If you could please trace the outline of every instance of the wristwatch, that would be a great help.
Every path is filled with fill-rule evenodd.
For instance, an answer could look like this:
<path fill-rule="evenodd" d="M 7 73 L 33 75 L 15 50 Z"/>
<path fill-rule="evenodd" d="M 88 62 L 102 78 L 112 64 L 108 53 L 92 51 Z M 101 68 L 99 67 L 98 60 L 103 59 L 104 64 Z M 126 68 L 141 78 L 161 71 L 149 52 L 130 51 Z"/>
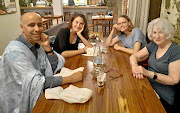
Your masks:
<path fill-rule="evenodd" d="M 53 52 L 52 48 L 50 51 L 45 51 L 46 54 L 51 53 Z"/>
<path fill-rule="evenodd" d="M 153 79 L 156 80 L 157 78 L 157 73 L 155 71 L 154 74 Z"/>

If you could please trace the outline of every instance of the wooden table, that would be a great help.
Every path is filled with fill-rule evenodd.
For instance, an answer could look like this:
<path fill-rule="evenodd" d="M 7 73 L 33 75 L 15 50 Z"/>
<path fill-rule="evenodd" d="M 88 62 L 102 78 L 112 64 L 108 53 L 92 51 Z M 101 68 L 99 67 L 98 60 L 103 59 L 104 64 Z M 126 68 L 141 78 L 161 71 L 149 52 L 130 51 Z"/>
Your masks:
<path fill-rule="evenodd" d="M 70 69 L 75 69 L 79 67 L 85 67 L 83 74 L 83 80 L 84 81 L 72 84 L 80 88 L 88 88 L 92 90 L 93 94 L 89 101 L 83 104 L 70 104 L 65 102 L 61 100 L 45 100 L 45 94 L 43 93 L 30 113 L 166 113 L 166 112 L 160 101 L 157 97 L 147 78 L 140 80 L 135 79 L 132 75 L 131 71 L 131 67 L 129 63 L 129 54 L 119 51 L 115 51 L 111 46 L 108 52 L 105 56 L 106 61 L 105 62 L 106 67 L 104 68 L 110 69 L 115 68 L 123 73 L 123 76 L 113 79 L 109 76 L 116 76 L 119 74 L 112 70 L 107 73 L 106 82 L 103 88 L 98 87 L 96 81 L 90 73 L 92 71 L 93 65 L 92 61 L 94 57 L 88 57 L 80 55 L 75 56 L 68 59 L 67 57 L 65 67 L 68 67 Z M 64 85 L 63 88 L 70 86 L 68 85 Z"/>
<path fill-rule="evenodd" d="M 47 30 L 49 27 L 49 19 L 46 19 L 42 18 L 43 25 L 47 26 L 46 27 Z"/>
<path fill-rule="evenodd" d="M 97 21 L 104 23 L 109 22 L 109 33 L 111 29 L 112 31 L 113 23 L 113 15 L 112 18 L 108 18 L 108 16 L 106 17 L 107 16 L 103 17 L 98 16 L 100 17 L 94 16 L 92 16 L 93 32 L 94 32 L 94 26 L 96 25 L 95 22 L 95 21 L 99 22 Z M 102 28 L 102 33 L 103 31 L 103 26 Z"/>
<path fill-rule="evenodd" d="M 61 15 L 46 15 L 42 18 L 51 20 L 56 19 L 57 19 L 57 25 L 58 23 L 58 19 L 60 19 L 61 17 L 63 23 L 63 17 L 65 16 Z"/>

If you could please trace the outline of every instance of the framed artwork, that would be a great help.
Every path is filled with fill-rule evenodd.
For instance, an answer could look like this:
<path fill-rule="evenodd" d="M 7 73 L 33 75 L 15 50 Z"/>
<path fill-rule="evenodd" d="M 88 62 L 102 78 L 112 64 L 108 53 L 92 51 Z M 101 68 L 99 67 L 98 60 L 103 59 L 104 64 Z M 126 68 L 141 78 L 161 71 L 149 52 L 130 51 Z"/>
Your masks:
<path fill-rule="evenodd" d="M 16 7 L 16 3 L 15 0 L 0 0 L 0 15 L 11 14 L 16 12 L 17 11 Z"/>

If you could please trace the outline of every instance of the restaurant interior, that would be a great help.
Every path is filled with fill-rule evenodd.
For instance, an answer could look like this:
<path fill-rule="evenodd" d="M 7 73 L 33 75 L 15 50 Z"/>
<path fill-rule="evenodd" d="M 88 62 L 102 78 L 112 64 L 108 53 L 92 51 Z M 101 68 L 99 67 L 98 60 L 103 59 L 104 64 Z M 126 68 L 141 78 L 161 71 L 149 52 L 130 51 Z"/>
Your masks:
<path fill-rule="evenodd" d="M 0 13 L 1 20 L 0 23 L 1 27 L 0 28 L 0 33 L 2 38 L 0 39 L 2 43 L 0 46 L 0 54 L 2 54 L 6 46 L 9 42 L 10 40 L 14 39 L 19 35 L 21 31 L 19 27 L 20 21 L 19 19 L 24 12 L 32 11 L 37 12 L 43 17 L 44 16 L 50 16 L 54 15 L 58 16 L 63 15 L 63 23 L 64 22 L 68 22 L 68 17 L 75 12 L 81 13 L 85 15 L 87 19 L 90 32 L 91 31 L 93 31 L 93 27 L 94 27 L 94 31 L 98 31 L 103 30 L 104 36 L 108 36 L 109 32 L 109 28 L 111 29 L 108 24 L 108 22 L 102 26 L 97 23 L 97 25 L 92 25 L 92 16 L 101 15 L 112 15 L 113 17 L 113 24 L 117 22 L 118 15 L 119 16 L 123 14 L 128 15 L 131 19 L 135 27 L 139 27 L 143 32 L 145 35 L 146 33 L 147 23 L 151 21 L 153 19 L 160 17 L 165 17 L 169 19 L 172 23 L 175 26 L 176 30 L 174 41 L 178 44 L 180 39 L 179 24 L 179 4 L 178 0 L 175 2 L 172 0 L 167 0 L 169 1 L 163 0 L 74 0 L 74 4 L 73 6 L 69 6 L 68 4 L 68 0 L 13 0 L 9 0 L 14 2 L 11 3 L 15 4 L 15 12 L 9 13 L 5 13 L 4 14 L 5 10 L 3 12 L 3 6 L 1 5 L 2 9 Z M 57 20 L 57 19 L 53 19 L 54 21 L 53 23 L 51 19 L 44 19 L 45 29 L 48 29 L 57 24 Z M 62 20 L 62 19 L 58 19 L 59 22 L 58 24 L 61 24 Z M 51 23 L 47 22 L 47 21 L 51 20 Z M 59 2 L 57 3 L 52 4 L 54 3 L 53 2 Z M 5 0 L 0 0 L 3 1 L 7 1 Z M 57 18 L 59 17 L 54 17 Z"/>
<path fill-rule="evenodd" d="M 105 42 L 111 32 L 113 25 L 117 23 L 118 17 L 121 15 L 126 15 L 131 18 L 132 23 L 135 27 L 140 28 L 146 37 L 146 41 L 150 42 L 147 37 L 147 29 L 148 23 L 155 19 L 160 17 L 164 17 L 168 19 L 173 25 L 175 29 L 175 35 L 173 41 L 179 45 L 180 45 L 180 0 L 0 0 L 0 45 L 0 56 L 2 55 L 6 47 L 10 41 L 16 39 L 21 33 L 20 22 L 20 18 L 24 13 L 31 12 L 35 12 L 41 15 L 45 32 L 48 36 L 56 36 L 61 28 L 67 27 L 71 18 L 74 13 L 81 13 L 86 17 L 89 34 L 94 33 L 99 33 L 99 34 Z M 115 67 L 119 67 L 122 71 L 125 82 L 121 79 L 121 83 L 117 83 L 117 79 L 110 80 L 112 79 L 107 78 L 106 85 L 104 89 L 100 88 L 95 88 L 94 81 L 87 81 L 87 79 L 92 79 L 92 77 L 87 77 L 83 81 L 74 85 L 81 87 L 87 87 L 93 90 L 92 98 L 85 104 L 70 104 L 60 100 L 52 101 L 54 100 L 45 100 L 44 93 L 43 94 L 35 107 L 32 111 L 32 113 L 39 113 L 54 112 L 59 113 L 63 112 L 72 113 L 139 113 L 164 113 L 166 112 L 157 97 L 156 94 L 149 83 L 147 79 L 141 81 L 140 83 L 132 78 L 126 78 L 126 76 L 132 74 L 126 69 L 130 69 L 129 64 L 124 63 L 129 61 L 129 54 L 119 53 L 113 53 L 113 49 L 109 49 L 111 54 L 109 55 L 107 60 L 108 64 L 113 64 L 109 61 L 115 63 Z M 72 59 L 67 59 L 65 66 L 69 68 L 74 69 L 78 68 L 78 66 L 84 66 L 85 64 L 86 71 L 85 75 L 90 72 L 91 68 L 91 62 L 85 62 L 81 63 L 81 58 L 83 62 L 88 59 L 84 57 L 77 56 Z M 116 93 L 113 95 L 117 96 L 120 94 L 122 95 L 118 98 L 114 98 L 111 93 Z M 60 105 L 58 104 L 62 104 L 61 109 L 56 107 Z M 117 62 L 122 62 L 123 66 L 115 62 Z M 130 85 L 126 82 L 129 82 L 136 85 Z M 78 60 L 80 62 L 74 62 L 74 59 Z M 129 88 L 128 90 L 122 89 L 127 87 Z M 127 98 L 128 96 L 125 94 L 132 95 Z M 117 57 L 117 55 L 121 55 L 121 57 Z M 119 59 L 116 61 L 111 59 Z M 113 69 L 113 65 L 109 66 Z M 136 91 L 136 86 L 139 86 Z M 67 84 L 64 88 L 68 87 Z M 72 66 L 68 65 L 72 63 Z M 111 103 L 115 103 L 112 106 Z M 115 87 L 119 86 L 119 88 Z"/>

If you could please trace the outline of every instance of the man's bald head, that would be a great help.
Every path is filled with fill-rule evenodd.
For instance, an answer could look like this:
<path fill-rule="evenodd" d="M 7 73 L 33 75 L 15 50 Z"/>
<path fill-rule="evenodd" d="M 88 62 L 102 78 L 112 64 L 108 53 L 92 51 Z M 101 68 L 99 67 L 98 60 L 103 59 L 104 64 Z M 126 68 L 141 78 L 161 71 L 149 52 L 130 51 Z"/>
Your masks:
<path fill-rule="evenodd" d="M 32 44 L 35 44 L 36 41 L 40 39 L 41 35 L 44 31 L 42 20 L 40 15 L 36 13 L 32 12 L 30 12 L 23 14 L 21 17 L 21 22 L 20 26 L 22 30 L 22 33 L 27 40 Z"/>
<path fill-rule="evenodd" d="M 28 21 L 28 20 L 33 18 L 37 18 L 41 19 L 41 16 L 38 14 L 34 12 L 28 12 L 26 13 L 25 13 L 21 16 L 20 21 L 21 19 L 21 24 L 23 24 Z"/>

